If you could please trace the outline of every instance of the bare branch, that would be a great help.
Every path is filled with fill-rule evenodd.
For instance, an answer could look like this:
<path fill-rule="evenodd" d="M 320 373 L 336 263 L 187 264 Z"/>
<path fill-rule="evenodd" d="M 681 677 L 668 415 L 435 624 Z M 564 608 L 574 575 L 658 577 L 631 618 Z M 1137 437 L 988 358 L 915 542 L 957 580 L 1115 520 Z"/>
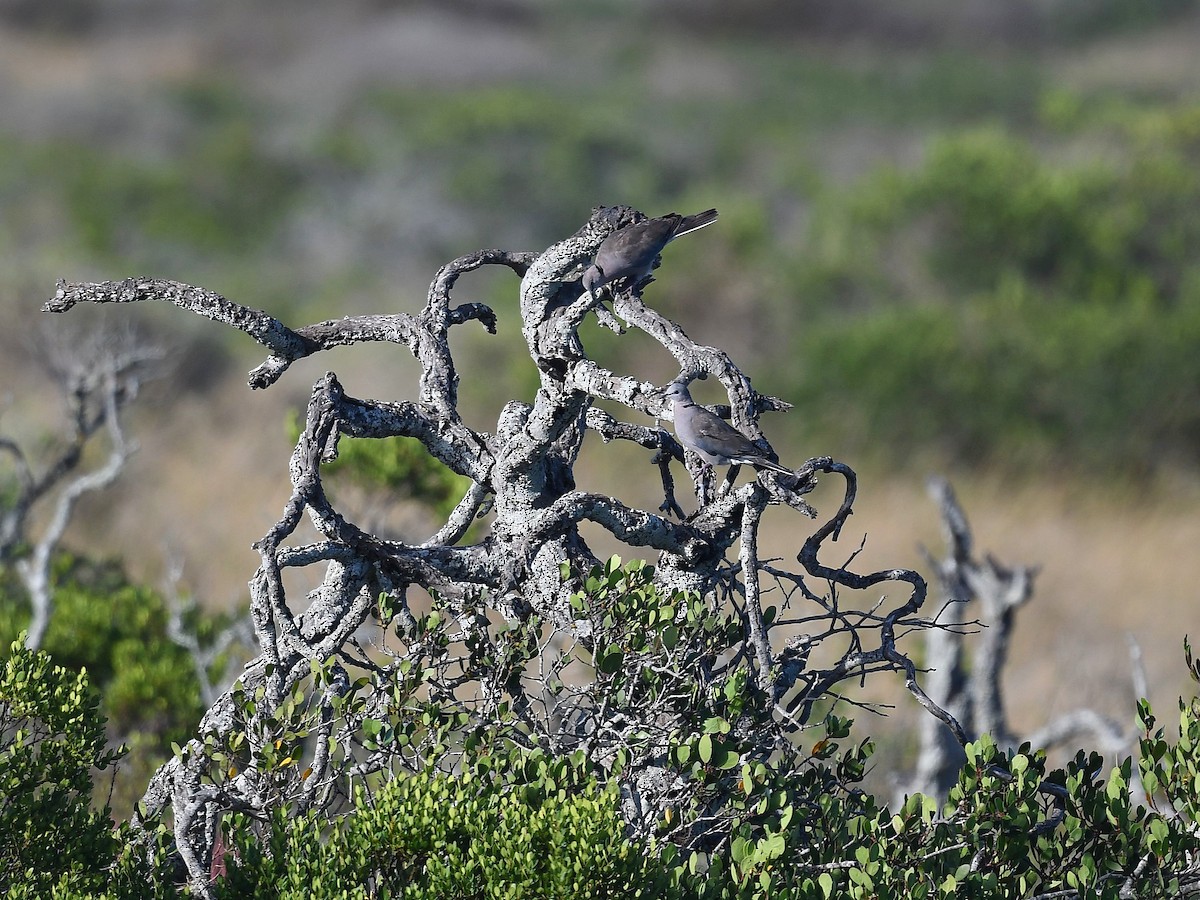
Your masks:
<path fill-rule="evenodd" d="M 209 646 L 203 646 L 195 632 L 189 629 L 185 620 L 197 608 L 194 599 L 181 596 L 179 586 L 182 576 L 182 563 L 176 560 L 169 564 L 163 587 L 163 595 L 168 611 L 167 633 L 172 641 L 187 650 L 200 689 L 202 702 L 207 706 L 212 706 L 220 694 L 209 673 L 214 663 L 237 643 L 247 648 L 254 646 L 254 632 L 249 612 L 237 618 L 216 635 Z M 232 657 L 226 664 L 226 670 L 219 679 L 222 688 L 232 682 Z"/>
<path fill-rule="evenodd" d="M 517 744 L 556 753 L 579 751 L 600 771 L 622 757 L 623 806 L 633 826 L 650 830 L 668 808 L 691 808 L 696 814 L 672 836 L 686 847 L 713 849 L 729 839 L 736 771 L 705 785 L 672 766 L 670 751 L 738 685 L 746 685 L 728 726 L 747 760 L 799 754 L 795 741 L 819 701 L 839 699 L 838 684 L 875 673 L 899 674 L 917 699 L 963 741 L 962 727 L 920 688 L 915 665 L 897 646 L 904 634 L 929 627 L 918 615 L 927 590 L 918 573 L 898 568 L 863 574 L 821 562 L 853 509 L 857 484 L 852 469 L 827 457 L 809 460 L 793 477 L 767 473 L 737 487 L 733 471 L 715 498 L 695 468 L 699 508 L 687 517 L 675 499 L 671 462 L 685 460 L 682 447 L 662 428 L 630 424 L 595 407 L 599 398 L 655 419 L 667 411 L 661 387 L 605 368 L 587 356 L 577 329 L 592 314 L 619 333 L 633 327 L 652 337 L 689 377 L 715 376 L 729 397 L 721 412 L 774 459 L 757 421 L 763 412 L 787 410 L 786 402 L 761 395 L 724 351 L 694 343 L 680 326 L 643 304 L 646 281 L 617 288 L 610 313 L 581 288 L 580 277 L 607 235 L 645 216 L 629 207 L 597 208 L 579 231 L 538 254 L 483 250 L 453 260 L 438 271 L 419 313 L 346 318 L 295 329 L 203 289 L 145 277 L 94 285 L 61 285 L 46 309 L 63 313 L 79 302 L 163 300 L 246 332 L 272 355 L 250 375 L 252 387 L 266 387 L 281 377 L 292 361 L 331 347 L 371 340 L 402 344 L 422 365 L 416 402 L 392 403 L 348 397 L 332 372 L 314 384 L 302 433 L 290 460 L 291 495 L 279 520 L 255 545 L 261 560 L 251 583 L 250 613 L 261 655 L 246 666 L 237 684 L 213 699 L 195 740 L 156 773 L 144 797 L 143 825 L 173 810 L 175 836 L 196 893 L 205 893 L 216 822 L 225 809 L 245 809 L 259 815 L 285 800 L 298 810 L 321 808 L 354 780 L 385 769 L 455 768 L 458 753 L 429 731 L 392 746 L 364 735 L 431 703 L 471 729 L 501 729 Z M 415 437 L 434 459 L 472 482 L 445 523 L 421 544 L 384 540 L 347 519 L 326 497 L 321 466 L 335 458 L 341 437 Z M 461 275 L 484 265 L 503 265 L 521 276 L 519 305 L 523 337 L 540 378 L 533 398 L 508 402 L 490 434 L 467 427 L 458 411 L 458 376 L 449 343 L 449 328 L 475 319 L 494 332 L 497 315 L 486 306 L 452 299 Z M 577 485 L 575 465 L 588 431 L 643 447 L 662 475 L 663 497 L 657 513 Z M 759 527 L 770 504 L 815 516 L 804 499 L 825 472 L 845 478 L 846 493 L 837 513 L 803 541 L 795 573 L 759 558 Z M 618 571 L 603 566 L 580 526 L 586 522 L 654 564 Z M 317 737 L 316 747 L 294 748 L 309 765 L 268 765 L 273 749 L 301 730 Z M 290 595 L 285 570 L 323 566 L 319 585 L 300 598 Z M 833 639 L 848 647 L 834 663 L 810 669 L 811 649 Z M 240 755 L 235 775 L 204 763 L 206 745 Z M 904 598 L 864 597 L 859 609 L 847 599 L 889 582 L 902 586 Z M 286 733 L 280 719 L 300 695 L 304 725 Z M 635 600 L 664 607 L 618 616 L 604 605 Z M 305 517 L 320 535 L 315 542 L 295 542 Z M 628 585 L 627 595 L 608 595 L 608 582 Z M 764 610 L 772 591 L 781 598 L 774 614 Z M 423 591 L 432 612 L 409 603 Z M 486 509 L 489 527 L 468 531 Z"/>
<path fill-rule="evenodd" d="M 925 552 L 947 600 L 935 628 L 926 632 L 926 661 L 932 671 L 928 682 L 932 695 L 944 707 L 955 711 L 972 735 L 990 734 L 1001 747 L 1014 748 L 1027 741 L 1037 748 L 1070 746 L 1087 737 L 1102 750 L 1113 755 L 1129 751 L 1135 736 L 1132 726 L 1123 726 L 1090 709 L 1079 709 L 1063 714 L 1022 739 L 1010 730 L 1001 685 L 1017 611 L 1032 599 L 1037 566 L 1006 567 L 990 555 L 979 561 L 974 555 L 974 541 L 967 518 L 947 480 L 934 478 L 929 481 L 929 493 L 938 505 L 947 544 L 947 555 L 940 560 Z M 963 755 L 923 723 L 916 773 L 904 789 L 943 796 L 957 776 Z M 968 604 L 977 602 L 980 610 L 977 620 L 982 626 L 968 672 L 965 642 Z M 1137 684 L 1137 655 L 1132 649 L 1134 677 Z"/>
<path fill-rule="evenodd" d="M 136 448 L 126 440 L 119 418 L 119 406 L 124 389 L 116 369 L 110 369 L 104 374 L 102 392 L 103 412 L 98 415 L 107 430 L 110 444 L 109 455 L 105 463 L 95 470 L 79 475 L 64 486 L 58 495 L 51 518 L 27 558 L 18 559 L 16 568 L 30 599 L 33 614 L 25 645 L 34 650 L 42 645 L 53 610 L 50 572 L 53 554 L 58 547 L 77 503 L 86 494 L 104 489 L 113 483 Z M 81 389 L 76 395 L 82 405 L 92 391 Z M 74 465 L 64 466 L 55 477 L 63 477 Z M 52 484 L 44 479 L 37 487 L 47 491 Z"/>
<path fill-rule="evenodd" d="M 767 494 L 756 485 L 744 504 L 739 539 L 741 549 L 740 560 L 744 582 L 745 604 L 749 628 L 749 636 L 758 665 L 759 688 L 765 692 L 771 690 L 771 683 L 774 666 L 761 606 L 759 583 L 759 565 L 757 549 L 757 533 L 762 514 L 766 508 Z"/>

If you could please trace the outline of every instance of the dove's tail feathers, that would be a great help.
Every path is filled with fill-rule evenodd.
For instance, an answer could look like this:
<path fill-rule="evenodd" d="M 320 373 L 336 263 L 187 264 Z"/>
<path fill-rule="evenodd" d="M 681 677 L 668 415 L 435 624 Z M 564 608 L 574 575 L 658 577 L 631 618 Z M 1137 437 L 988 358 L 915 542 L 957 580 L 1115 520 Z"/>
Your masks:
<path fill-rule="evenodd" d="M 757 467 L 767 469 L 783 475 L 792 476 L 796 476 L 794 471 L 763 457 L 754 460 L 751 464 Z"/>
<path fill-rule="evenodd" d="M 699 213 L 682 218 L 673 236 L 674 238 L 678 237 L 706 226 L 717 220 L 718 216 L 718 210 L 714 208 Z"/>

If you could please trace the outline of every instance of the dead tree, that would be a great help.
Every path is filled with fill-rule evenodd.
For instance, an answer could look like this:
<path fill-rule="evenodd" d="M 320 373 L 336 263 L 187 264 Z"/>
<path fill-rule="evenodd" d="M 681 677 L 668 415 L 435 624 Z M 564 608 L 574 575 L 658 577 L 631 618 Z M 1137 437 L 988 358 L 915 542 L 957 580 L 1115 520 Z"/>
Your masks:
<path fill-rule="evenodd" d="M 81 341 L 69 341 L 62 336 L 45 340 L 42 357 L 66 399 L 70 430 L 67 440 L 49 454 L 49 460 L 38 468 L 15 439 L 0 436 L 0 453 L 11 460 L 13 487 L 10 498 L 0 508 L 0 564 L 12 564 L 30 601 L 32 613 L 25 644 L 32 649 L 41 647 L 53 613 L 51 564 L 79 500 L 86 494 L 105 489 L 117 479 L 136 447 L 126 436 L 121 413 L 136 399 L 149 364 L 162 355 L 129 333 L 111 329 L 101 329 Z M 102 463 L 81 471 L 85 450 L 102 434 L 108 435 L 108 454 Z M 37 534 L 30 518 L 39 506 L 50 506 L 51 512 Z"/>
<path fill-rule="evenodd" d="M 1091 745 L 1110 755 L 1131 753 L 1138 735 L 1131 722 L 1126 726 L 1085 707 L 1065 713 L 1028 735 L 1017 735 L 1009 724 L 1002 687 L 1002 678 L 1018 610 L 1032 599 L 1037 566 L 1006 566 L 990 555 L 977 559 L 970 524 L 948 481 L 937 477 L 929 481 L 929 493 L 939 507 L 947 549 L 941 560 L 924 551 L 945 603 L 936 618 L 942 627 L 925 632 L 926 687 L 931 697 L 959 721 L 969 736 L 991 735 L 1000 747 L 1012 749 L 1027 741 L 1037 750 L 1067 746 L 1087 736 Z M 964 759 L 960 743 L 947 740 L 943 729 L 930 728 L 928 720 L 920 722 L 920 746 L 914 778 L 902 790 L 943 798 L 956 780 Z M 1134 699 L 1146 695 L 1136 646 L 1130 646 L 1134 657 Z M 976 634 L 970 648 L 966 643 L 969 633 Z M 968 665 L 967 650 L 973 650 Z"/>
<path fill-rule="evenodd" d="M 612 285 L 611 311 L 581 288 L 580 278 L 605 236 L 645 217 L 628 207 L 598 208 L 578 232 L 540 253 L 481 249 L 440 268 L 419 313 L 348 317 L 296 329 L 201 288 L 147 277 L 96 284 L 61 284 L 45 309 L 62 313 L 79 302 L 116 303 L 161 299 L 251 334 L 271 355 L 249 375 L 252 388 L 268 388 L 298 359 L 340 345 L 379 340 L 404 345 L 422 365 L 416 401 L 391 403 L 348 396 L 332 372 L 314 384 L 303 431 L 291 458 L 292 495 L 279 522 L 256 544 L 262 560 L 251 582 L 251 610 L 261 653 L 203 717 L 198 736 L 154 775 L 138 816 L 147 823 L 171 813 L 177 848 L 196 891 L 204 894 L 220 817 L 232 809 L 259 816 L 284 799 L 295 809 L 322 807 L 374 772 L 439 765 L 452 770 L 466 736 L 501 727 L 513 742 L 551 754 L 582 752 L 600 771 L 618 770 L 629 824 L 645 834 L 667 809 L 710 805 L 668 837 L 686 846 L 720 846 L 721 809 L 672 764 L 672 749 L 700 728 L 698 716 L 722 689 L 742 708 L 728 739 L 741 759 L 767 759 L 786 751 L 843 682 L 877 672 L 898 673 L 918 700 L 962 740 L 959 724 L 927 698 L 896 635 L 928 626 L 919 616 L 927 585 L 914 571 L 896 569 L 864 574 L 821 560 L 853 509 L 857 485 L 852 469 L 830 458 L 809 458 L 791 478 L 767 472 L 684 513 L 675 495 L 671 463 L 682 460 L 704 498 L 702 467 L 663 429 L 640 422 L 665 416 L 661 387 L 608 370 L 589 357 L 577 332 L 588 314 L 618 332 L 642 329 L 676 359 L 683 378 L 714 376 L 729 394 L 728 418 L 769 452 L 757 423 L 760 413 L 788 406 L 754 391 L 749 378 L 719 349 L 697 344 L 677 325 L 641 302 L 645 283 Z M 364 438 L 416 437 L 436 460 L 471 481 L 460 502 L 436 533 L 417 543 L 387 540 L 359 528 L 329 503 L 320 466 L 336 457 L 342 435 Z M 519 324 L 540 381 L 532 400 L 508 402 L 491 431 L 475 429 L 459 413 L 459 380 L 448 342 L 450 328 L 476 321 L 494 334 L 504 315 L 480 303 L 451 301 L 459 277 L 486 264 L 506 267 L 519 276 Z M 654 510 L 580 486 L 574 466 L 587 431 L 643 446 L 662 474 L 663 502 Z M 785 505 L 806 518 L 816 515 L 803 499 L 822 474 L 839 475 L 847 488 L 838 510 L 799 542 L 795 570 L 759 557 L 760 518 L 768 505 Z M 679 632 L 648 643 L 632 622 L 603 605 L 629 599 L 605 593 L 623 577 L 663 608 L 635 612 Z M 586 520 L 655 565 L 621 574 L 598 558 L 579 531 Z M 297 599 L 284 586 L 288 569 L 324 566 L 320 587 Z M 735 626 L 705 637 L 682 626 L 715 610 L 727 610 Z M 293 533 L 306 515 L 322 537 L 312 543 L 294 543 Z M 856 605 L 851 599 L 885 585 L 899 593 Z M 629 422 L 600 410 L 597 399 L 618 403 L 632 415 Z M 372 616 L 391 626 L 363 646 Z M 486 517 L 485 535 L 464 543 L 472 522 Z M 643 690 L 612 690 L 622 672 Z"/>

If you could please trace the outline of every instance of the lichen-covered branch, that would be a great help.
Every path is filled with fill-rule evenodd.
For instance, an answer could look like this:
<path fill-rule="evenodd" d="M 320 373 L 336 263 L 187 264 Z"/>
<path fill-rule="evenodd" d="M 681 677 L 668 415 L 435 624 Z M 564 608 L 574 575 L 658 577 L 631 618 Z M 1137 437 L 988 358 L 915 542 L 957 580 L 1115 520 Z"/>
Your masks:
<path fill-rule="evenodd" d="M 675 495 L 671 463 L 685 460 L 682 446 L 656 422 L 670 413 L 661 387 L 598 365 L 585 351 L 577 330 L 593 314 L 613 330 L 641 329 L 691 378 L 714 376 L 727 391 L 729 420 L 770 454 L 757 418 L 789 404 L 755 392 L 750 379 L 723 350 L 700 345 L 644 302 L 645 280 L 593 300 L 579 280 L 606 235 L 645 216 L 629 207 L 599 208 L 576 233 L 537 254 L 481 249 L 440 268 L 418 313 L 351 317 L 295 328 L 201 288 L 146 277 L 98 284 L 61 284 L 45 309 L 63 313 L 76 304 L 164 300 L 249 334 L 271 353 L 249 380 L 258 389 L 278 381 L 293 361 L 338 346 L 378 340 L 403 345 L 422 365 L 415 401 L 396 403 L 348 397 L 332 372 L 315 383 L 289 470 L 293 491 L 278 522 L 255 545 L 261 561 L 251 581 L 251 615 L 261 653 L 206 713 L 196 738 L 153 777 L 137 820 L 145 824 L 174 812 L 174 835 L 195 892 L 205 897 L 219 817 L 238 809 L 259 818 L 283 801 L 302 811 L 348 797 L 354 785 L 382 770 L 452 767 L 466 735 L 499 730 L 513 743 L 554 753 L 582 752 L 600 770 L 618 766 L 631 826 L 649 830 L 668 808 L 691 808 L 697 815 L 670 833 L 688 847 L 715 847 L 728 837 L 733 775 L 706 787 L 679 773 L 678 749 L 720 711 L 745 760 L 763 760 L 792 748 L 819 701 L 837 698 L 838 684 L 874 672 L 899 672 L 915 696 L 961 739 L 958 723 L 920 690 L 913 662 L 898 647 L 903 629 L 921 629 L 925 584 L 916 573 L 898 569 L 860 575 L 822 561 L 852 510 L 857 485 L 851 469 L 828 458 L 812 459 L 791 477 L 770 473 L 709 499 L 699 468 L 690 472 L 699 504 L 687 515 Z M 345 517 L 324 491 L 323 466 L 337 457 L 340 438 L 413 437 L 439 462 L 471 483 L 440 529 L 420 542 L 383 539 Z M 506 404 L 490 433 L 469 428 L 458 412 L 460 382 L 448 340 L 451 327 L 475 320 L 494 333 L 503 315 L 482 304 L 453 299 L 460 275 L 485 265 L 501 265 L 519 276 L 519 326 L 540 378 L 535 394 Z M 663 500 L 652 512 L 639 499 L 589 491 L 576 464 L 587 432 L 642 446 L 662 474 Z M 768 506 L 785 506 L 807 518 L 816 515 L 804 499 L 824 473 L 844 477 L 847 491 L 838 513 L 804 540 L 794 573 L 760 558 L 760 529 Z M 595 530 L 652 565 L 620 567 L 593 549 Z M 904 585 L 904 600 L 848 606 L 845 598 L 890 581 Z M 846 645 L 837 663 L 810 671 L 811 649 L 827 641 Z M 297 597 L 285 572 L 321 569 L 318 586 Z M 627 418 L 599 410 L 597 398 L 623 405 Z M 296 533 L 306 518 L 319 537 L 300 544 Z"/>

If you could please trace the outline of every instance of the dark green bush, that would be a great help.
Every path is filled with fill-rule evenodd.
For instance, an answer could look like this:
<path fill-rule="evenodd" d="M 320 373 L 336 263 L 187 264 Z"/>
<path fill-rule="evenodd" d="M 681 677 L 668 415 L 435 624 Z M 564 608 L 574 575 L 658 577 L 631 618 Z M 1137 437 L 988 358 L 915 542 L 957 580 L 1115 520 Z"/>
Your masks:
<path fill-rule="evenodd" d="M 329 823 L 277 813 L 261 839 L 247 817 L 231 816 L 227 877 L 218 886 L 221 897 L 344 897 L 467 898 L 536 897 L 691 897 L 725 900 L 780 898 L 1028 897 L 1039 895 L 1116 897 L 1129 882 L 1139 897 L 1174 897 L 1200 887 L 1200 871 L 1195 864 L 1197 791 L 1195 745 L 1200 738 L 1200 700 L 1184 706 L 1180 742 L 1166 742 L 1143 703 L 1142 779 L 1163 811 L 1133 804 L 1130 797 L 1132 763 L 1128 758 L 1101 778 L 1106 763 L 1099 755 L 1081 752 L 1063 769 L 1049 770 L 1044 755 L 1026 747 L 1004 753 L 986 738 L 967 747 L 967 764 L 943 809 L 928 798 L 914 795 L 894 810 L 859 792 L 837 787 L 851 771 L 861 772 L 870 755 L 869 744 L 839 752 L 835 736 L 846 732 L 836 724 L 812 751 L 829 762 L 826 793 L 809 794 L 797 780 L 780 776 L 758 812 L 770 813 L 736 828 L 731 842 L 716 852 L 679 859 L 669 845 L 647 846 L 625 838 L 614 784 L 600 786 L 571 761 L 520 752 L 478 755 L 465 777 L 428 773 L 394 778 L 372 793 L 359 791 L 356 811 Z"/>
<path fill-rule="evenodd" d="M 854 788 L 870 759 L 870 743 L 841 748 L 849 723 L 832 717 L 807 754 L 814 762 L 801 773 L 782 771 L 769 762 L 726 761 L 721 728 L 703 728 L 696 747 L 706 761 L 695 777 L 737 776 L 751 804 L 725 844 L 683 858 L 666 840 L 647 843 L 626 837 L 616 781 L 599 782 L 580 756 L 558 759 L 479 734 L 463 745 L 461 773 L 398 774 L 359 786 L 354 811 L 327 820 L 277 807 L 265 823 L 240 813 L 228 815 L 215 892 L 219 897 L 312 898 L 696 897 L 711 900 L 765 900 L 771 898 L 1033 897 L 1175 897 L 1200 891 L 1196 823 L 1200 808 L 1200 697 L 1180 704 L 1180 739 L 1168 740 L 1145 702 L 1138 707 L 1143 731 L 1139 768 L 1149 805 L 1132 802 L 1133 763 L 1124 759 L 1103 778 L 1106 761 L 1082 751 L 1062 769 L 1049 770 L 1044 755 L 1026 748 L 1001 752 L 987 737 L 967 747 L 967 763 L 944 808 L 918 794 L 892 810 Z M 104 749 L 103 722 L 85 676 L 70 674 L 16 643 L 0 677 L 0 883 L 16 898 L 168 898 L 178 895 L 166 832 L 157 830 L 135 848 L 128 830 L 112 833 L 106 812 L 89 808 L 92 769 L 110 766 L 116 755 Z M 1200 669 L 1188 650 L 1189 669 L 1200 683 Z"/>
<path fill-rule="evenodd" d="M 1104 157 L 1058 159 L 1041 145 L 997 127 L 954 134 L 935 143 L 921 167 L 909 173 L 883 172 L 847 199 L 828 199 L 814 228 L 811 256 L 793 264 L 787 276 L 800 299 L 787 379 L 796 382 L 807 429 L 816 426 L 840 456 L 865 450 L 905 458 L 914 450 L 933 449 L 944 461 L 1017 465 L 1064 461 L 1140 475 L 1175 466 L 1193 466 L 1200 419 L 1188 392 L 1200 375 L 1195 349 L 1200 331 L 1200 109 L 1140 112 L 1117 108 L 1088 116 L 1060 98 L 1053 104 L 1059 130 L 1113 147 Z"/>
<path fill-rule="evenodd" d="M 82 891 L 102 889 L 107 882 L 106 867 L 119 850 L 107 809 L 92 808 L 92 772 L 112 767 L 122 753 L 109 749 L 98 698 L 85 671 L 74 672 L 52 664 L 49 654 L 27 651 L 20 639 L 12 644 L 0 668 L 0 892 L 11 898 L 45 898 L 56 885 Z"/>
<path fill-rule="evenodd" d="M 54 145 L 30 156 L 30 167 L 39 174 L 54 170 L 67 210 L 83 248 L 97 256 L 121 260 L 144 260 L 149 256 L 165 261 L 180 256 L 245 253 L 260 246 L 269 238 L 298 194 L 300 183 L 297 170 L 287 161 L 273 157 L 260 146 L 253 112 L 245 110 L 209 124 L 178 158 L 169 161 L 141 160 L 70 144 Z"/>
<path fill-rule="evenodd" d="M 43 646 L 56 663 L 72 670 L 88 670 L 91 682 L 101 694 L 111 729 L 124 738 L 136 732 L 153 735 L 160 751 L 169 749 L 171 741 L 182 742 L 191 734 L 203 711 L 199 687 L 188 652 L 170 639 L 166 631 L 169 614 L 164 598 L 154 590 L 131 583 L 119 565 L 63 555 L 54 562 L 53 584 L 54 610 Z M 28 623 L 28 603 L 11 581 L 6 591 L 0 591 L 0 637 L 9 641 Z M 222 617 L 191 612 L 187 618 L 202 640 L 210 637 L 225 622 Z"/>
<path fill-rule="evenodd" d="M 359 791 L 356 812 L 340 818 L 331 826 L 308 816 L 290 820 L 280 813 L 273 818 L 265 841 L 256 840 L 244 817 L 232 818 L 228 874 L 218 887 L 218 896 L 274 898 L 401 897 L 413 900 L 467 900 L 471 898 L 669 898 L 670 870 L 657 851 L 626 839 L 615 786 L 601 787 L 583 776 L 576 764 L 517 752 L 510 759 L 513 764 L 458 777 L 429 773 L 395 777 L 373 792 Z M 522 777 L 527 769 L 538 774 L 530 781 Z"/>

